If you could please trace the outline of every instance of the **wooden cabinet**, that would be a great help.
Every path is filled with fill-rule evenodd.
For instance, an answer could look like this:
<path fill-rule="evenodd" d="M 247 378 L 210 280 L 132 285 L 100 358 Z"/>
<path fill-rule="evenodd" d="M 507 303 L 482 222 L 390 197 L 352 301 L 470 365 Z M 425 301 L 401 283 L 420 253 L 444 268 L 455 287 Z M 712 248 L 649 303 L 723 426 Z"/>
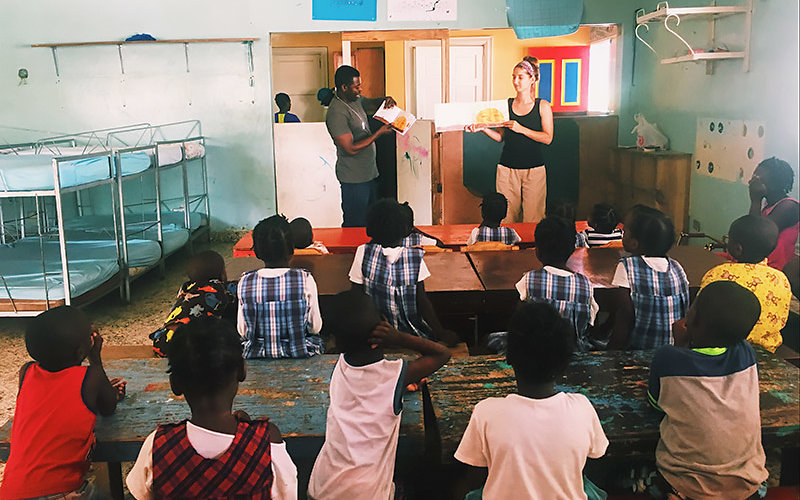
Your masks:
<path fill-rule="evenodd" d="M 675 223 L 676 233 L 689 228 L 689 214 L 691 167 L 691 154 L 679 152 L 647 152 L 634 148 L 617 147 L 612 149 L 609 176 L 604 183 L 608 193 L 608 201 L 622 214 L 636 204 L 644 204 L 658 209 L 669 215 Z"/>

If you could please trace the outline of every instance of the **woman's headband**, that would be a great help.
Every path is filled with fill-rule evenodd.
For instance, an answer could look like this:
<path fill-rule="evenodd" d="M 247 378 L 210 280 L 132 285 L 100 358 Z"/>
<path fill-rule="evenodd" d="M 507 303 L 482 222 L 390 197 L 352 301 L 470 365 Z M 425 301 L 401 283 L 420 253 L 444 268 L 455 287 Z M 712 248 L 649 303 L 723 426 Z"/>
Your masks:
<path fill-rule="evenodd" d="M 530 76 L 535 78 L 536 76 L 534 68 L 532 64 L 526 60 L 522 60 L 517 66 L 521 67 L 522 68 L 527 72 L 528 72 Z"/>

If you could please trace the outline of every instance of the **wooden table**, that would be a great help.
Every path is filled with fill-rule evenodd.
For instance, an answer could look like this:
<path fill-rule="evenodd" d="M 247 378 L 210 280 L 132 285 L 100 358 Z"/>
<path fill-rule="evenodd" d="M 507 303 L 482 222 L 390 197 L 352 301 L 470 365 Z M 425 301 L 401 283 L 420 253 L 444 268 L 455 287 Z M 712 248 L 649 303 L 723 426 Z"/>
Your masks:
<path fill-rule="evenodd" d="M 464 292 L 483 291 L 483 286 L 474 271 L 466 254 L 455 252 L 425 254 L 424 260 L 432 275 L 425 282 L 426 291 L 431 293 L 444 292 Z M 291 259 L 290 266 L 294 268 L 301 268 L 309 270 L 316 281 L 320 296 L 334 295 L 351 288 L 349 273 L 353 260 L 353 254 L 328 254 L 330 255 L 296 256 Z M 238 258 L 227 265 L 227 274 L 232 279 L 238 279 L 242 273 L 263 267 L 263 263 L 254 257 Z"/>
<path fill-rule="evenodd" d="M 354 253 L 357 247 L 369 241 L 365 228 L 359 227 L 355 228 L 317 228 L 313 229 L 314 240 L 322 242 L 331 253 Z M 472 231 L 478 224 L 470 224 L 437 225 L 417 226 L 420 230 L 441 240 L 445 246 L 456 250 L 465 245 Z M 522 239 L 520 246 L 525 247 L 533 246 L 536 223 L 513 223 L 503 225 L 515 229 Z M 252 230 L 243 236 L 233 247 L 233 257 L 250 257 L 254 256 L 252 249 Z M 584 221 L 576 221 L 576 231 L 582 231 L 588 228 L 588 223 Z"/>
<path fill-rule="evenodd" d="M 543 267 L 532 248 L 526 250 L 499 252 L 467 252 L 486 290 L 513 290 L 515 285 L 527 271 Z M 568 262 L 569 268 L 586 276 L 594 284 L 600 287 L 609 288 L 619 259 L 626 254 L 622 248 L 578 248 Z M 690 288 L 699 288 L 702 277 L 709 269 L 726 261 L 721 257 L 700 247 L 690 246 L 682 246 L 671 249 L 668 255 L 680 263 L 686 272 Z"/>
<path fill-rule="evenodd" d="M 579 392 L 587 396 L 594 405 L 610 443 L 607 455 L 616 457 L 636 455 L 653 456 L 659 436 L 659 425 L 663 415 L 650 407 L 646 395 L 649 366 L 653 351 L 612 351 L 610 352 L 577 354 L 557 388 L 562 391 Z M 436 422 L 441 438 L 441 455 L 444 461 L 453 461 L 453 455 L 465 430 L 475 404 L 488 397 L 502 397 L 517 390 L 512 368 L 501 357 L 474 356 L 467 358 L 456 358 L 429 378 L 430 395 L 436 412 Z M 800 419 L 798 391 L 798 369 L 762 349 L 757 349 L 761 398 L 762 441 L 766 449 L 791 448 L 800 446 Z M 426 421 L 426 429 L 434 424 Z"/>
<path fill-rule="evenodd" d="M 233 406 L 246 411 L 254 418 L 268 416 L 281 430 L 290 454 L 294 457 L 314 458 L 324 441 L 327 408 L 329 404 L 329 382 L 338 355 L 322 355 L 307 359 L 247 360 L 247 379 L 241 384 Z M 177 422 L 190 417 L 190 410 L 183 397 L 177 397 L 170 392 L 166 359 L 126 359 L 106 362 L 105 368 L 110 377 L 123 376 L 128 382 L 126 398 L 119 403 L 116 411 L 111 417 L 98 417 L 95 430 L 97 439 L 94 461 L 110 463 L 109 471 L 112 487 L 121 496 L 122 490 L 120 462 L 134 461 L 144 440 L 160 423 Z M 401 444 L 404 450 L 421 454 L 424 447 L 424 433 L 420 392 L 404 395 L 400 435 Z M 11 420 L 0 429 L 0 459 L 7 460 L 10 446 Z"/>

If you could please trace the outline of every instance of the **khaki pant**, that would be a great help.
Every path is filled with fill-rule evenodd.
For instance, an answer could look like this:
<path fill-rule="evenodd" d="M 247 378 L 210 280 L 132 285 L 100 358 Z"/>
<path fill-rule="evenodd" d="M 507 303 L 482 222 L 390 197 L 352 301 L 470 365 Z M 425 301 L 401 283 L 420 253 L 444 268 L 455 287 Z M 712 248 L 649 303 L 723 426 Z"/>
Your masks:
<path fill-rule="evenodd" d="M 496 185 L 497 192 L 502 194 L 508 199 L 508 213 L 503 222 L 507 223 L 520 222 L 538 222 L 545 217 L 546 195 L 546 170 L 544 166 L 526 169 L 512 169 L 498 164 L 497 168 Z"/>

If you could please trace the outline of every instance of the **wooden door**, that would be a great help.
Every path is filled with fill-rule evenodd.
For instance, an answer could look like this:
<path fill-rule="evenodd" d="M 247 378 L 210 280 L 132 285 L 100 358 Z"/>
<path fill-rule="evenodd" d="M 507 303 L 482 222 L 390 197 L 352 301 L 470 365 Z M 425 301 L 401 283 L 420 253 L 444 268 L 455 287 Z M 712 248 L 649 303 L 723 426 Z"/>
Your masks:
<path fill-rule="evenodd" d="M 362 88 L 362 95 L 372 98 L 385 96 L 385 78 L 384 49 L 379 47 L 372 48 L 361 48 L 355 49 L 354 60 L 357 68 L 361 74 Z"/>
<path fill-rule="evenodd" d="M 288 94 L 291 100 L 291 112 L 297 115 L 302 122 L 324 121 L 324 109 L 316 99 L 317 90 L 328 85 L 327 47 L 309 47 L 307 48 L 272 48 L 272 80 L 273 90 L 275 94 L 282 92 Z M 276 113 L 278 109 L 273 102 L 273 107 Z"/>

